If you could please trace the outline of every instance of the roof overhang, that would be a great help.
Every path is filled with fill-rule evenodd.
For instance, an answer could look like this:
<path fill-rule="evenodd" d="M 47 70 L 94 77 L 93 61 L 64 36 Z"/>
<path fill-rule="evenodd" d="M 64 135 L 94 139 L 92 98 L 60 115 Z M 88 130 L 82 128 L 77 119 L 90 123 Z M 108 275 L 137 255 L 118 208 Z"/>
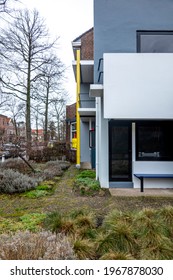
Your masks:
<path fill-rule="evenodd" d="M 92 97 L 103 97 L 103 85 L 101 84 L 91 84 L 90 87 L 89 96 Z"/>
<path fill-rule="evenodd" d="M 96 109 L 94 108 L 79 108 L 78 111 L 80 116 L 95 116 L 96 114 Z"/>
<path fill-rule="evenodd" d="M 81 60 L 80 63 L 80 69 L 81 79 L 81 83 L 89 83 L 89 84 L 93 83 L 94 69 L 94 61 L 92 60 Z M 72 64 L 75 77 L 75 81 L 76 79 L 76 68 L 77 62 L 75 61 L 73 61 Z"/>

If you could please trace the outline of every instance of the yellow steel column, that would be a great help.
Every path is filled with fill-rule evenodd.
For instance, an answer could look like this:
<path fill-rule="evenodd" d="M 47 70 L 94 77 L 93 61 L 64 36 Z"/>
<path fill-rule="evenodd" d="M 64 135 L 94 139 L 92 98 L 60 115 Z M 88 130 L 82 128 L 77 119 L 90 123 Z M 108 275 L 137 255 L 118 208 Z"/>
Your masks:
<path fill-rule="evenodd" d="M 76 73 L 77 88 L 76 93 L 76 121 L 77 139 L 77 143 L 76 160 L 76 167 L 79 168 L 80 168 L 80 116 L 78 110 L 80 106 L 80 50 L 77 50 L 76 53 L 77 60 Z"/>

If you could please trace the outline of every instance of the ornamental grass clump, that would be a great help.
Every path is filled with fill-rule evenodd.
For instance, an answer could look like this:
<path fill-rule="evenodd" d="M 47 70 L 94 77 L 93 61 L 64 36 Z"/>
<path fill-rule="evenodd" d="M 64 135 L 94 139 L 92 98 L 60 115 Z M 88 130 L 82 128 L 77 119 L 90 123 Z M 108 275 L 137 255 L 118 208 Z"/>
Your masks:
<path fill-rule="evenodd" d="M 43 231 L 35 233 L 28 231 L 19 231 L 12 235 L 10 234 L 0 234 L 0 260 L 72 260 L 76 259 L 72 246 L 70 242 L 65 235 L 61 234 L 56 235 L 48 231 Z"/>
<path fill-rule="evenodd" d="M 89 213 L 87 213 L 80 215 L 77 216 L 74 221 L 75 222 L 76 232 L 76 236 L 78 236 L 83 239 L 83 238 L 85 239 L 86 238 L 91 240 L 96 239 L 97 234 L 96 225 L 96 219 L 93 213 L 91 212 Z"/>
<path fill-rule="evenodd" d="M 75 253 L 75 254 L 79 260 L 91 260 L 96 258 L 96 254 L 94 244 L 88 239 L 84 239 L 77 237 L 76 239 L 72 240 L 73 244 L 73 249 Z"/>
<path fill-rule="evenodd" d="M 110 252 L 106 253 L 100 257 L 100 260 L 134 260 L 133 256 L 132 255 L 128 253 L 120 252 L 108 251 Z"/>
<path fill-rule="evenodd" d="M 126 223 L 121 221 L 118 221 L 112 225 L 111 226 L 109 230 L 103 230 L 97 239 L 97 251 L 100 256 L 105 254 L 109 252 L 110 250 L 115 253 L 116 251 L 125 253 L 132 254 L 136 246 L 136 243 L 134 238 L 133 235 L 132 227 L 130 226 Z"/>
<path fill-rule="evenodd" d="M 165 224 L 165 229 L 166 227 L 168 231 L 168 235 L 167 235 L 173 242 L 173 207 L 171 206 L 167 206 L 163 208 L 162 208 L 157 211 L 158 219 L 162 220 L 162 223 Z"/>
<path fill-rule="evenodd" d="M 0 173 L 0 193 L 6 193 L 11 194 L 16 193 L 20 193 L 36 188 L 37 185 L 39 180 L 32 178 L 29 177 L 29 176 L 22 174 L 17 171 L 11 170 L 12 169 L 9 169 L 5 170 L 1 170 Z"/>
<path fill-rule="evenodd" d="M 143 259 L 172 259 L 173 257 L 173 244 L 170 238 L 169 237 L 169 229 L 164 220 L 159 213 L 160 211 L 164 211 L 163 209 L 159 211 L 151 209 L 145 209 L 136 214 L 135 217 L 133 224 L 134 230 L 135 228 L 135 237 L 139 247 L 139 251 L 138 258 Z"/>
<path fill-rule="evenodd" d="M 75 224 L 73 220 L 71 218 L 63 216 L 61 213 L 57 212 L 51 212 L 53 213 L 49 213 L 45 219 L 43 225 L 45 228 L 50 230 L 54 233 L 62 233 L 67 235 L 68 234 L 74 234 L 75 230 Z"/>

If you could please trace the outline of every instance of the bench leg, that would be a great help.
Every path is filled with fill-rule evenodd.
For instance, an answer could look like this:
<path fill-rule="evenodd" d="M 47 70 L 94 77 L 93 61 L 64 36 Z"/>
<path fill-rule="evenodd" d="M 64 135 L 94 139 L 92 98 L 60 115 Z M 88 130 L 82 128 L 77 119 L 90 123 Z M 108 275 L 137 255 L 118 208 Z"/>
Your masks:
<path fill-rule="evenodd" d="M 141 182 L 141 192 L 144 192 L 144 183 L 143 185 L 144 178 L 142 177 L 140 178 Z"/>

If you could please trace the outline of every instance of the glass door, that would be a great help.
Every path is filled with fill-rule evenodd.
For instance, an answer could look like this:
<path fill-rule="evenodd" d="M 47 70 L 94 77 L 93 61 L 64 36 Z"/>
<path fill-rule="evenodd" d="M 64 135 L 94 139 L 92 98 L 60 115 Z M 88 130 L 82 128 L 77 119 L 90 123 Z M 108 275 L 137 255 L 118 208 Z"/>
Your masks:
<path fill-rule="evenodd" d="M 131 171 L 132 165 L 132 126 L 131 122 L 124 122 L 110 121 L 109 126 L 109 173 L 110 181 L 131 181 L 132 179 L 132 169 Z"/>

